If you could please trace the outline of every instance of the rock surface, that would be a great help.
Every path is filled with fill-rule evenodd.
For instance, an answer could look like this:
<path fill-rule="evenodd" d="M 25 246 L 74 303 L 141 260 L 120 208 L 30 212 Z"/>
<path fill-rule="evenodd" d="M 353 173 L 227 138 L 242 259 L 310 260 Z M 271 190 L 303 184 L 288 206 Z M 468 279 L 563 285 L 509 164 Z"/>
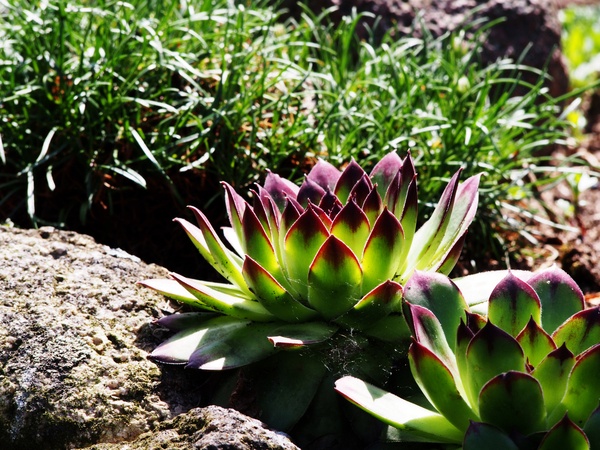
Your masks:
<path fill-rule="evenodd" d="M 163 331 L 150 325 L 153 320 L 173 308 L 162 296 L 136 286 L 136 280 L 166 276 L 166 270 L 154 265 L 147 265 L 127 253 L 100 245 L 87 236 L 47 228 L 28 230 L 0 227 L 0 447 L 13 450 L 81 448 L 100 443 L 114 443 L 117 448 L 135 448 L 123 443 L 144 434 L 145 448 L 166 448 L 151 444 L 153 437 L 163 442 L 166 435 L 174 435 L 187 448 L 295 448 L 285 438 L 262 429 L 258 421 L 242 426 L 243 418 L 239 413 L 219 409 L 195 410 L 187 416 L 177 416 L 201 405 L 200 387 L 207 382 L 207 374 L 172 367 L 160 369 L 145 357 L 164 337 Z M 196 442 L 203 442 L 203 430 L 220 439 L 226 438 L 211 431 L 230 424 L 226 429 L 233 433 L 222 446 L 194 447 Z M 275 439 L 264 446 L 249 446 L 243 442 L 260 442 L 264 438 Z"/>

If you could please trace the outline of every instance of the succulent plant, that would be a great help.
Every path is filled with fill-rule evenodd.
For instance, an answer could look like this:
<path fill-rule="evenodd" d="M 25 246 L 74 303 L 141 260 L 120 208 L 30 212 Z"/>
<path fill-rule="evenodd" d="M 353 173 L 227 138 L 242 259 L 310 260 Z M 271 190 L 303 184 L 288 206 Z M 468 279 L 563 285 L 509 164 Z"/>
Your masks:
<path fill-rule="evenodd" d="M 465 299 L 453 280 L 438 274 L 416 273 L 405 286 L 403 309 L 412 334 L 409 356 L 410 371 L 427 401 L 421 403 L 408 401 L 351 376 L 336 381 L 336 390 L 351 401 L 396 429 L 398 439 L 462 445 L 462 449 L 600 449 L 600 308 L 585 309 L 583 292 L 563 270 L 553 268 L 534 274 L 508 274 L 493 289 L 487 303 L 487 316 L 470 312 L 468 303 L 476 303 L 473 299 Z M 486 274 L 479 279 L 491 279 Z"/>
<path fill-rule="evenodd" d="M 385 155 L 368 175 L 354 160 L 341 171 L 323 160 L 317 162 L 300 187 L 273 173 L 268 173 L 264 184 L 251 193 L 251 201 L 245 201 L 229 184 L 223 183 L 230 226 L 222 230 L 228 245 L 223 242 L 202 212 L 192 206 L 198 227 L 184 219 L 176 219 L 206 260 L 226 279 L 225 283 L 196 280 L 173 273 L 170 279 L 147 280 L 140 283 L 202 311 L 170 315 L 157 322 L 177 333 L 153 351 L 150 357 L 155 361 L 208 370 L 221 370 L 245 366 L 284 350 L 301 349 L 325 343 L 335 347 L 335 337 L 343 331 L 364 336 L 363 343 L 371 339 L 394 341 L 409 338 L 401 308 L 402 286 L 415 270 L 449 272 L 457 261 L 467 229 L 473 218 L 477 205 L 479 176 L 472 177 L 459 185 L 459 171 L 450 180 L 430 218 L 417 230 L 417 184 L 414 163 L 409 155 L 403 160 L 394 152 Z"/>

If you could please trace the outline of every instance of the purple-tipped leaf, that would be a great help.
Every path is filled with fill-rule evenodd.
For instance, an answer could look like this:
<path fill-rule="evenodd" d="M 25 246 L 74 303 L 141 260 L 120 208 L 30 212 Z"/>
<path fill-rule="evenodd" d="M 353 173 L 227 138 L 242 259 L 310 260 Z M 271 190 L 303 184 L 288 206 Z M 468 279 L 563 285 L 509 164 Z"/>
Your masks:
<path fill-rule="evenodd" d="M 541 320 L 541 305 L 538 297 L 533 288 L 509 272 L 507 276 L 495 287 L 490 296 L 488 308 L 488 317 L 491 322 L 515 338 L 527 324 L 531 318 L 539 324 Z"/>
<path fill-rule="evenodd" d="M 269 272 L 276 274 L 279 270 L 279 266 L 273 245 L 263 226 L 251 208 L 246 208 L 242 221 L 243 247 L 246 254 L 256 261 Z"/>
<path fill-rule="evenodd" d="M 385 280 L 394 278 L 398 262 L 398 256 L 402 250 L 404 243 L 404 237 L 402 228 L 397 218 L 386 208 L 385 208 L 375 223 L 366 242 L 362 258 L 361 264 L 363 268 L 363 292 L 366 292 L 378 285 Z"/>
<path fill-rule="evenodd" d="M 358 257 L 361 257 L 365 244 L 370 232 L 370 225 L 367 217 L 355 201 L 352 198 L 341 210 L 333 222 L 330 230 L 331 234 L 335 236 L 345 243 Z"/>
<path fill-rule="evenodd" d="M 350 193 L 356 184 L 361 181 L 366 174 L 365 172 L 356 161 L 352 160 L 343 171 L 335 186 L 334 193 L 342 204 L 346 203 L 350 195 Z"/>
<path fill-rule="evenodd" d="M 318 316 L 316 311 L 304 305 L 295 299 L 270 273 L 257 262 L 248 256 L 244 263 L 242 271 L 244 277 L 250 289 L 256 296 L 261 305 L 272 314 L 279 319 L 288 322 L 303 322 L 314 319 Z"/>
<path fill-rule="evenodd" d="M 340 177 L 342 172 L 334 166 L 326 161 L 321 159 L 319 159 L 313 168 L 309 172 L 306 178 L 315 183 L 326 191 L 333 191 Z"/>
<path fill-rule="evenodd" d="M 565 343 L 571 352 L 578 355 L 594 345 L 600 342 L 600 307 L 595 307 L 578 312 L 572 316 L 553 333 L 552 337 L 558 347 Z"/>
<path fill-rule="evenodd" d="M 399 155 L 394 150 L 383 157 L 375 166 L 370 173 L 370 177 L 374 185 L 377 185 L 377 190 L 379 191 L 379 195 L 383 198 L 389 186 L 396 176 L 401 170 L 403 166 L 403 162 Z M 408 156 L 406 160 L 410 160 L 410 156 Z"/>
<path fill-rule="evenodd" d="M 206 304 L 193 295 L 178 282 L 172 279 L 148 279 L 137 283 L 154 290 L 167 297 L 181 302 L 200 309 L 205 309 L 210 311 L 214 311 L 216 310 Z"/>
<path fill-rule="evenodd" d="M 533 369 L 532 375 L 539 381 L 544 393 L 546 409 L 548 414 L 552 413 L 559 404 L 563 398 L 570 373 L 575 363 L 575 356 L 563 345 L 551 352 Z"/>
<path fill-rule="evenodd" d="M 290 181 L 279 176 L 268 170 L 264 185 L 264 189 L 268 192 L 280 211 L 282 211 L 285 206 L 287 197 L 293 198 L 295 199 L 299 191 L 299 187 Z"/>
<path fill-rule="evenodd" d="M 362 278 L 362 270 L 358 260 L 350 248 L 334 235 L 328 237 L 316 255 L 309 269 L 308 278 L 308 303 L 325 318 L 332 319 L 341 315 L 354 306 L 360 298 Z"/>
<path fill-rule="evenodd" d="M 455 426 L 460 430 L 465 430 L 468 426 L 470 421 L 478 418 L 461 395 L 457 387 L 453 373 L 432 351 L 413 340 L 408 354 L 411 371 L 416 382 L 431 404 Z"/>
<path fill-rule="evenodd" d="M 542 307 L 542 326 L 548 333 L 552 333 L 564 322 L 570 317 L 580 311 L 584 308 L 584 297 L 580 288 L 568 274 L 561 269 L 554 267 L 542 272 L 535 274 L 528 282 L 536 292 L 540 299 Z"/>
<path fill-rule="evenodd" d="M 309 178 L 306 178 L 303 182 L 300 188 L 297 196 L 297 200 L 302 206 L 306 208 L 309 203 L 315 204 L 319 204 L 322 198 L 327 191 L 321 186 L 317 183 Z"/>
<path fill-rule="evenodd" d="M 471 405 L 477 404 L 481 388 L 490 380 L 501 373 L 513 370 L 524 372 L 526 367 L 525 355 L 519 344 L 513 337 L 490 322 L 488 322 L 473 338 L 467 348 L 466 356 L 467 380 L 465 387 Z"/>
<path fill-rule="evenodd" d="M 557 348 L 551 337 L 532 317 L 522 331 L 515 337 L 523 349 L 529 365 L 535 367 L 551 352 Z"/>
<path fill-rule="evenodd" d="M 242 227 L 241 223 L 244 212 L 247 206 L 247 202 L 234 190 L 232 186 L 225 182 L 221 182 L 222 185 L 225 191 L 225 201 L 227 213 L 232 227 L 239 239 L 242 240 Z"/>
<path fill-rule="evenodd" d="M 519 450 L 519 448 L 509 436 L 497 427 L 486 423 L 476 422 L 471 422 L 471 423 L 465 434 L 462 449 L 465 450 L 480 450 L 484 449 L 505 450 Z"/>
<path fill-rule="evenodd" d="M 366 198 L 362 206 L 363 212 L 367 217 L 371 226 L 372 227 L 383 210 L 383 203 L 381 197 L 376 189 L 372 189 Z"/>
<path fill-rule="evenodd" d="M 447 276 L 433 272 L 426 272 L 416 271 L 406 284 L 404 291 L 404 298 L 413 305 L 419 305 L 428 309 L 437 317 L 440 322 L 448 341 L 450 348 L 454 350 L 455 343 L 454 338 L 458 327 L 465 315 L 468 307 L 462 295 L 454 283 Z"/>
<path fill-rule="evenodd" d="M 356 204 L 362 205 L 370 193 L 374 188 L 368 176 L 365 173 L 362 178 L 357 182 L 351 190 L 348 196 L 348 200 L 353 199 L 358 203 Z"/>
<path fill-rule="evenodd" d="M 322 322 L 311 322 L 295 325 L 283 325 L 273 330 L 268 339 L 275 347 L 287 349 L 300 348 L 308 345 L 312 345 L 324 342 L 332 337 L 339 328 L 334 325 Z"/>
<path fill-rule="evenodd" d="M 554 450 L 558 449 L 579 450 L 590 450 L 590 444 L 583 430 L 572 421 L 566 413 L 563 418 L 551 428 L 543 439 L 537 450 Z"/>
<path fill-rule="evenodd" d="M 518 434 L 525 435 L 544 430 L 546 413 L 544 405 L 544 398 L 541 386 L 535 378 L 526 373 L 515 371 L 510 371 L 499 374 L 483 386 L 479 395 L 479 414 L 483 421 L 497 426 L 510 435 Z"/>

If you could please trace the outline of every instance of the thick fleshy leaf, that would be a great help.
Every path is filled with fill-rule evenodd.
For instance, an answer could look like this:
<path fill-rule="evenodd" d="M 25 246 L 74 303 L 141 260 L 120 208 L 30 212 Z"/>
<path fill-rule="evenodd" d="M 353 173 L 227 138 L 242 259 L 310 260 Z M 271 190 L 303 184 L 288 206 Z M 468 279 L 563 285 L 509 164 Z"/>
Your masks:
<path fill-rule="evenodd" d="M 333 222 L 330 230 L 331 234 L 337 237 L 347 245 L 354 253 L 357 257 L 361 257 L 370 231 L 370 226 L 368 218 L 357 204 L 354 199 L 350 199 L 346 205 L 340 211 Z"/>
<path fill-rule="evenodd" d="M 374 189 L 369 177 L 365 174 L 354 186 L 350 192 L 347 200 L 353 199 L 358 203 L 356 204 L 362 205 L 372 190 Z"/>
<path fill-rule="evenodd" d="M 215 313 L 203 312 L 189 312 L 185 313 L 175 313 L 162 317 L 154 322 L 155 324 L 168 329 L 171 331 L 182 331 L 191 328 L 196 328 L 208 320 L 216 317 Z"/>
<path fill-rule="evenodd" d="M 327 192 L 323 197 L 320 202 L 318 206 L 326 213 L 331 220 L 335 218 L 343 206 L 337 197 L 331 192 Z"/>
<path fill-rule="evenodd" d="M 247 289 L 246 285 L 241 274 L 241 260 L 237 257 L 228 249 L 225 246 L 218 236 L 206 217 L 200 210 L 190 205 L 189 209 L 193 212 L 203 236 L 205 243 L 207 249 L 214 260 L 213 267 L 229 281 L 235 284 L 245 291 Z M 187 230 L 184 221 L 178 220 L 181 225 Z"/>
<path fill-rule="evenodd" d="M 510 371 L 499 374 L 483 386 L 479 395 L 479 413 L 483 421 L 497 426 L 510 435 L 518 434 L 525 435 L 544 430 L 546 411 L 544 405 L 544 399 L 542 389 L 538 381 L 529 374 L 515 371 Z"/>
<path fill-rule="evenodd" d="M 556 349 L 556 346 L 550 335 L 546 333 L 542 327 L 531 317 L 529 321 L 516 338 L 523 349 L 529 365 L 535 367 L 551 352 Z"/>
<path fill-rule="evenodd" d="M 280 270 L 274 248 L 263 226 L 251 208 L 246 208 L 242 221 L 243 247 L 246 254 L 257 262 L 269 272 L 274 274 L 278 279 L 277 274 Z"/>
<path fill-rule="evenodd" d="M 318 205 L 322 198 L 325 194 L 326 190 L 317 183 L 309 178 L 305 178 L 305 179 L 300 187 L 297 197 L 297 201 L 304 207 L 306 208 L 310 201 L 310 203 Z"/>
<path fill-rule="evenodd" d="M 214 308 L 210 307 L 193 295 L 178 282 L 172 279 L 148 279 L 137 283 L 154 290 L 167 297 L 201 309 L 206 309 L 210 311 L 214 311 Z M 241 292 L 240 290 L 240 295 L 244 295 Z"/>
<path fill-rule="evenodd" d="M 364 335 L 387 342 L 401 343 L 401 345 L 408 345 L 411 333 L 402 314 L 397 313 L 391 314 L 376 322 L 371 326 L 363 330 Z"/>
<path fill-rule="evenodd" d="M 370 177 L 373 183 L 377 185 L 377 189 L 379 192 L 380 197 L 384 197 L 388 187 L 402 168 L 403 164 L 402 160 L 395 150 L 386 155 L 375 165 L 370 174 Z M 406 159 L 410 159 L 409 155 Z"/>
<path fill-rule="evenodd" d="M 414 340 L 409 349 L 408 357 L 412 373 L 417 383 L 431 404 L 455 426 L 460 430 L 466 430 L 470 421 L 479 419 L 467 404 L 459 391 L 453 374 L 432 351 Z"/>
<path fill-rule="evenodd" d="M 519 448 L 509 436 L 497 427 L 486 423 L 472 422 L 466 432 L 463 443 L 462 450 L 481 450 L 485 449 L 504 450 L 519 450 Z"/>
<path fill-rule="evenodd" d="M 189 324 L 190 326 L 184 329 L 161 344 L 149 355 L 149 359 L 158 362 L 166 364 L 187 364 L 191 356 L 200 346 L 223 339 L 236 331 L 247 327 L 251 322 L 224 316 L 220 316 L 194 324 Z"/>
<path fill-rule="evenodd" d="M 571 316 L 584 309 L 584 297 L 580 288 L 568 274 L 561 269 L 554 267 L 535 274 L 528 282 L 538 294 L 542 307 L 542 326 L 548 333 L 552 333 L 564 322 Z"/>
<path fill-rule="evenodd" d="M 572 316 L 555 331 L 552 335 L 557 347 L 565 343 L 571 352 L 577 355 L 600 342 L 600 307 L 595 307 L 578 312 Z"/>
<path fill-rule="evenodd" d="M 288 278 L 293 287 L 303 300 L 307 300 L 308 296 L 308 274 L 309 268 L 315 256 L 330 234 L 327 229 L 311 206 L 309 206 L 290 228 L 285 237 L 284 246 L 284 260 L 286 272 Z"/>
<path fill-rule="evenodd" d="M 597 408 L 600 397 L 600 384 L 597 379 L 600 373 L 600 344 L 597 344 L 579 356 L 568 378 L 565 395 L 561 402 L 561 404 L 553 414 L 552 418 L 556 419 L 556 414 L 560 414 L 562 409 L 567 413 L 574 423 L 583 428 L 591 413 Z"/>
<path fill-rule="evenodd" d="M 308 179 L 314 182 L 326 191 L 333 191 L 342 173 L 342 172 L 325 160 L 319 159 L 313 168 L 308 172 L 307 179 Z"/>
<path fill-rule="evenodd" d="M 575 363 L 575 357 L 564 344 L 562 346 L 548 354 L 533 370 L 532 374 L 540 383 L 544 394 L 546 409 L 548 414 L 552 413 L 562 400 L 565 392 L 569 375 Z"/>
<path fill-rule="evenodd" d="M 590 448 L 593 450 L 600 450 L 600 406 L 593 411 L 585 425 L 583 429 L 587 436 L 590 443 Z"/>
<path fill-rule="evenodd" d="M 308 323 L 282 325 L 272 330 L 272 334 L 267 338 L 275 347 L 284 348 L 299 348 L 304 346 L 317 344 L 325 341 L 331 338 L 339 328 L 335 325 L 323 322 L 306 322 Z"/>
<path fill-rule="evenodd" d="M 263 188 L 268 192 L 280 211 L 282 211 L 285 206 L 287 197 L 290 197 L 295 199 L 299 190 L 298 186 L 290 181 L 275 174 L 268 170 Z"/>
<path fill-rule="evenodd" d="M 383 203 L 381 198 L 379 194 L 376 189 L 372 189 L 366 198 L 362 206 L 363 211 L 367 217 L 372 228 L 373 227 L 377 219 L 383 210 Z"/>
<path fill-rule="evenodd" d="M 445 275 L 449 275 L 454 268 L 456 264 L 460 258 L 466 237 L 466 232 L 456 240 L 449 251 L 446 254 L 436 270 L 437 272 Z"/>
<path fill-rule="evenodd" d="M 345 314 L 335 321 L 348 328 L 363 330 L 370 328 L 377 322 L 393 312 L 401 311 L 402 286 L 394 281 L 387 280 L 368 293 Z"/>
<path fill-rule="evenodd" d="M 402 227 L 396 217 L 386 208 L 385 208 L 375 223 L 366 242 L 361 263 L 363 270 L 363 292 L 367 292 L 386 280 L 394 277 L 398 263 L 398 256 L 404 244 L 404 239 Z"/>
<path fill-rule="evenodd" d="M 272 314 L 279 319 L 289 322 L 303 322 L 314 319 L 319 316 L 314 310 L 304 305 L 297 300 L 264 268 L 254 260 L 248 256 L 244 263 L 242 271 L 244 277 L 250 289 L 256 296 L 261 305 Z"/>
<path fill-rule="evenodd" d="M 488 319 L 497 326 L 511 335 L 515 338 L 527 324 L 532 317 L 539 324 L 541 320 L 541 305 L 538 297 L 533 288 L 510 273 L 495 287 L 490 296 L 488 308 Z"/>
<path fill-rule="evenodd" d="M 241 223 L 244 212 L 247 206 L 247 202 L 234 190 L 232 186 L 225 182 L 221 182 L 222 185 L 225 191 L 225 200 L 226 208 L 231 225 L 237 236 L 240 241 L 242 240 L 242 230 Z"/>
<path fill-rule="evenodd" d="M 190 357 L 187 368 L 207 370 L 226 370 L 241 367 L 263 359 L 281 350 L 273 346 L 268 340 L 268 336 L 272 334 L 274 329 L 281 325 L 276 323 L 257 323 L 253 322 L 222 336 L 216 334 L 212 328 L 208 330 L 200 344 Z"/>
<path fill-rule="evenodd" d="M 342 204 L 346 203 L 354 186 L 367 174 L 356 161 L 352 160 L 343 171 L 335 186 L 334 193 Z"/>
<path fill-rule="evenodd" d="M 589 442 L 583 430 L 579 427 L 565 414 L 565 416 L 549 430 L 539 446 L 538 450 L 589 450 L 590 448 Z"/>
<path fill-rule="evenodd" d="M 513 370 L 518 371 L 525 371 L 525 356 L 518 342 L 510 335 L 489 322 L 475 335 L 468 346 L 466 355 L 467 375 L 467 382 L 465 386 L 472 407 L 477 404 L 481 388 L 490 380 L 501 373 Z"/>
<path fill-rule="evenodd" d="M 251 298 L 228 294 L 211 288 L 201 281 L 189 278 L 173 273 L 169 274 L 195 297 L 199 299 L 201 303 L 205 304 L 207 309 L 220 312 L 227 315 L 241 319 L 247 319 L 262 322 L 274 320 L 274 316 L 270 313 L 259 303 Z"/>
<path fill-rule="evenodd" d="M 462 295 L 454 283 L 447 277 L 437 273 L 416 271 L 406 284 L 404 291 L 404 298 L 413 305 L 419 305 L 428 309 L 437 317 L 441 324 L 450 347 L 453 351 L 455 346 L 455 339 L 456 331 L 463 318 L 465 318 L 465 311 L 468 307 Z"/>
<path fill-rule="evenodd" d="M 471 404 L 469 396 L 466 391 L 465 386 L 468 381 L 467 374 L 468 372 L 466 355 L 469 344 L 475 334 L 475 331 L 471 330 L 461 318 L 459 326 L 457 328 L 455 345 L 454 349 L 458 375 L 457 384 L 461 392 L 464 393 L 464 397 L 472 407 L 473 411 L 477 409 L 477 407 Z"/>
<path fill-rule="evenodd" d="M 381 389 L 350 376 L 346 376 L 336 381 L 335 390 L 350 401 L 384 422 L 400 430 L 402 438 L 407 441 L 421 441 L 433 443 L 460 443 L 464 434 L 451 424 L 446 418 L 439 414 L 411 403 Z"/>
<path fill-rule="evenodd" d="M 406 301 L 403 301 L 403 309 L 405 318 L 415 340 L 433 352 L 450 370 L 454 374 L 458 374 L 455 357 L 448 343 L 441 324 L 438 318 L 427 308 L 417 305 L 413 305 Z"/>
<path fill-rule="evenodd" d="M 325 318 L 332 319 L 341 315 L 354 306 L 360 298 L 362 278 L 362 270 L 358 260 L 350 248 L 333 235 L 328 237 L 317 253 L 309 269 L 308 278 L 308 303 Z"/>

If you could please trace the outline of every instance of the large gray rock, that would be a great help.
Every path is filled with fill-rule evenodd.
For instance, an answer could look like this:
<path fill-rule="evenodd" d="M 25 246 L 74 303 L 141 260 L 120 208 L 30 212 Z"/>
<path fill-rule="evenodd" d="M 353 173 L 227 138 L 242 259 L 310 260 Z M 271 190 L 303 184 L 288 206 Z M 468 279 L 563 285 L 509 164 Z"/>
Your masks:
<path fill-rule="evenodd" d="M 206 384 L 209 376 L 202 372 L 171 368 L 160 369 L 145 357 L 165 336 L 161 330 L 149 325 L 155 319 L 173 308 L 162 296 L 136 286 L 137 280 L 166 276 L 166 270 L 143 262 L 123 252 L 97 244 L 89 237 L 48 228 L 37 230 L 22 230 L 0 227 L 0 448 L 14 450 L 42 449 L 47 450 L 83 447 L 99 443 L 124 443 L 145 433 L 146 443 L 151 442 L 154 430 L 165 430 L 163 423 L 202 404 L 202 386 Z M 231 441 L 255 440 L 271 436 L 262 431 L 256 438 L 260 426 L 251 429 L 238 427 L 244 439 L 232 436 Z M 285 438 L 273 434 L 278 440 L 269 447 L 222 446 L 210 448 L 292 448 L 277 444 Z M 179 436 L 190 435 L 189 448 L 201 438 L 188 430 Z M 190 427 L 189 418 L 169 423 L 173 431 L 180 424 Z M 204 415 L 204 423 L 214 422 L 215 411 L 211 409 L 210 416 Z M 232 412 L 225 412 L 219 421 L 231 422 Z M 237 415 L 233 422 L 240 424 Z M 230 433 L 237 428 L 229 426 Z M 211 429 L 210 424 L 201 429 Z"/>

